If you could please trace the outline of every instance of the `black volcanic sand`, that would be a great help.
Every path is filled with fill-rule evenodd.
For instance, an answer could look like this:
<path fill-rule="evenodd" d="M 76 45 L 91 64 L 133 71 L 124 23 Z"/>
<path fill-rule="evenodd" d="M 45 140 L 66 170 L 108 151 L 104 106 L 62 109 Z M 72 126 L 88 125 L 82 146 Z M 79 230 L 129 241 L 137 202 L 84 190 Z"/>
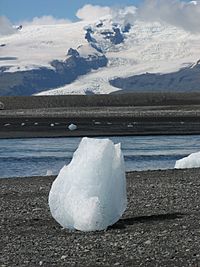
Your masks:
<path fill-rule="evenodd" d="M 50 187 L 55 177 L 38 177 L 9 179 L 0 179 L 0 221 L 1 238 L 0 247 L 0 266 L 59 266 L 153 266 L 179 267 L 190 266 L 200 266 L 200 229 L 200 168 L 191 170 L 176 170 L 135 172 L 127 173 L 128 207 L 122 219 L 105 231 L 97 232 L 86 232 L 64 230 L 52 218 L 47 204 Z"/>
<path fill-rule="evenodd" d="M 109 119 L 101 118 L 95 119 L 91 118 L 83 119 L 69 119 L 61 118 L 55 119 L 49 118 L 35 119 L 30 118 L 26 119 L 12 119 L 0 120 L 0 138 L 18 138 L 51 137 L 62 137 L 105 136 L 113 136 L 143 135 L 151 135 L 158 134 L 156 135 L 165 134 L 163 135 L 172 134 L 176 135 L 179 134 L 200 134 L 200 120 L 195 118 L 188 119 L 182 118 L 168 120 L 164 119 L 152 119 L 146 120 L 146 118 L 141 120 L 126 118 L 107 118 Z M 71 131 L 67 128 L 71 123 L 77 125 L 77 130 Z M 37 123 L 37 125 L 33 124 Z"/>
<path fill-rule="evenodd" d="M 59 137 L 82 136 L 90 136 L 137 135 L 166 134 L 200 134 L 200 106 L 184 106 L 180 107 L 176 106 L 136 107 L 114 107 L 68 108 L 64 109 L 60 108 L 55 109 L 11 110 L 4 110 L 0 111 L 0 138 L 10 138 L 43 137 Z M 68 126 L 73 123 L 77 125 L 77 130 L 73 131 L 68 130 Z"/>

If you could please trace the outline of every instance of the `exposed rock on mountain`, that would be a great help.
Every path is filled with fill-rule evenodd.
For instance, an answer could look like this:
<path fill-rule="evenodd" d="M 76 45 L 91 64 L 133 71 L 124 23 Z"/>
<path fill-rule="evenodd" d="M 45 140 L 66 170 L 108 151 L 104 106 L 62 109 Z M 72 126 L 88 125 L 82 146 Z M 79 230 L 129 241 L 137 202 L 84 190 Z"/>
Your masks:
<path fill-rule="evenodd" d="M 79 57 L 79 54 L 77 50 L 72 48 L 70 48 L 67 53 L 67 56 L 72 56 Z"/>
<path fill-rule="evenodd" d="M 74 49 L 70 48 L 67 54 L 67 58 L 63 61 L 58 60 L 54 60 L 50 63 L 52 68 L 42 68 L 24 71 L 14 72 L 15 73 L 5 72 L 6 68 L 1 67 L 0 74 L 0 85 L 1 83 L 0 91 L 0 95 L 29 95 L 37 93 L 41 91 L 65 85 L 70 83 L 76 79 L 76 78 L 89 72 L 92 70 L 96 70 L 107 65 L 108 61 L 104 54 L 94 54 L 90 54 L 85 57 L 81 57 L 78 51 Z"/>
<path fill-rule="evenodd" d="M 131 28 L 131 24 L 129 23 L 127 23 L 122 29 L 123 34 L 124 33 L 128 33 L 129 32 Z"/>
<path fill-rule="evenodd" d="M 87 28 L 86 30 L 85 39 L 90 43 L 96 43 L 95 37 L 94 39 L 92 36 L 92 34 L 93 32 L 91 28 Z"/>
<path fill-rule="evenodd" d="M 118 78 L 110 80 L 110 84 L 118 88 L 123 89 L 123 91 L 118 91 L 125 93 L 125 92 L 148 91 L 172 91 L 181 92 L 200 91 L 200 60 L 195 65 L 187 68 L 184 68 L 176 72 L 164 74 L 159 73 L 155 74 L 147 73 L 133 76 L 125 78 Z"/>

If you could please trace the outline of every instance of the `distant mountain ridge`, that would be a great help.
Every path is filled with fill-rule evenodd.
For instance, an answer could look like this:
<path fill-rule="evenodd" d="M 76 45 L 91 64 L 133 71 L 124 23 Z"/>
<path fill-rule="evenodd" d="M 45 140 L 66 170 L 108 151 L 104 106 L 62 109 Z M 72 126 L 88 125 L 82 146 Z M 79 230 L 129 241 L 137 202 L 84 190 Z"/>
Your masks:
<path fill-rule="evenodd" d="M 110 17 L 95 21 L 84 21 L 73 23 L 57 25 L 29 25 L 9 36 L 0 36 L 0 95 L 27 95 L 38 94 L 42 95 L 83 94 L 101 94 L 143 91 L 165 91 L 186 92 L 199 91 L 200 73 L 199 59 L 200 55 L 200 34 L 193 34 L 170 25 L 154 22 L 136 21 L 132 24 L 124 21 L 116 22 Z"/>
<path fill-rule="evenodd" d="M 146 74 L 137 75 L 125 78 L 117 78 L 109 81 L 111 85 L 123 90 L 121 90 L 114 93 L 127 93 L 140 91 L 151 92 L 161 92 L 165 91 L 172 92 L 196 92 L 200 91 L 200 64 L 198 63 L 193 66 L 184 68 L 176 72 L 163 74 L 157 73 L 159 74 L 144 73 Z"/>
<path fill-rule="evenodd" d="M 77 50 L 69 50 L 67 59 L 63 61 L 54 60 L 49 64 L 54 68 L 41 67 L 41 68 L 24 71 L 18 71 L 13 73 L 1 71 L 0 76 L 0 85 L 1 83 L 0 94 L 1 96 L 30 95 L 49 89 L 53 87 L 58 87 L 70 83 L 80 76 L 86 74 L 91 71 L 107 65 L 108 59 L 103 55 L 90 55 L 86 58 L 80 56 Z M 70 51 L 74 51 L 74 53 L 70 55 Z"/>

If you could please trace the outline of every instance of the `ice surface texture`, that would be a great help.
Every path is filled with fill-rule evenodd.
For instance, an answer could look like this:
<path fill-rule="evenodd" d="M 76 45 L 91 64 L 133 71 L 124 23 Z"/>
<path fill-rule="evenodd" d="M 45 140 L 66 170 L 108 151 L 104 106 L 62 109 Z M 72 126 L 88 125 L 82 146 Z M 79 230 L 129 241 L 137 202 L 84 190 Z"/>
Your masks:
<path fill-rule="evenodd" d="M 80 143 L 78 148 L 75 152 L 72 160 L 69 165 L 63 167 L 55 181 L 53 183 L 49 195 L 49 203 L 51 214 L 62 227 L 70 229 L 75 229 L 83 231 L 92 231 L 105 229 L 119 220 L 127 206 L 126 183 L 124 161 L 120 146 L 120 144 L 114 145 L 112 141 L 108 139 L 94 139 L 84 137 Z"/>
<path fill-rule="evenodd" d="M 193 153 L 187 157 L 184 158 L 177 161 L 176 162 L 175 167 L 176 169 L 193 168 L 199 168 L 200 166 L 200 152 L 195 152 L 197 153 Z"/>

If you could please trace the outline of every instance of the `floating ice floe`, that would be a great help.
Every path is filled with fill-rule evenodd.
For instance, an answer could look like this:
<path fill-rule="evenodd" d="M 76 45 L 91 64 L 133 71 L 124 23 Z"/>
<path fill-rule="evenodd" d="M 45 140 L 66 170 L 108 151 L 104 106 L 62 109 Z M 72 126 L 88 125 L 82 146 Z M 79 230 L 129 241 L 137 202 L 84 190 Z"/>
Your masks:
<path fill-rule="evenodd" d="M 68 127 L 69 130 L 72 131 L 73 131 L 77 129 L 77 125 L 73 124 L 70 124 Z"/>
<path fill-rule="evenodd" d="M 199 168 L 200 166 L 200 152 L 195 152 L 197 153 L 193 153 L 189 155 L 189 156 L 182 159 L 176 161 L 175 168 L 177 169 L 194 168 Z"/>
<path fill-rule="evenodd" d="M 126 183 L 124 161 L 120 146 L 120 144 L 114 145 L 112 141 L 108 139 L 94 139 L 84 137 L 80 143 L 78 148 L 75 152 L 72 160 L 69 165 L 63 167 L 55 181 L 53 183 L 49 195 L 49 204 L 51 213 L 54 218 L 62 227 L 70 229 L 75 229 L 83 231 L 88 231 L 103 230 L 118 221 L 124 212 L 127 206 Z"/>

